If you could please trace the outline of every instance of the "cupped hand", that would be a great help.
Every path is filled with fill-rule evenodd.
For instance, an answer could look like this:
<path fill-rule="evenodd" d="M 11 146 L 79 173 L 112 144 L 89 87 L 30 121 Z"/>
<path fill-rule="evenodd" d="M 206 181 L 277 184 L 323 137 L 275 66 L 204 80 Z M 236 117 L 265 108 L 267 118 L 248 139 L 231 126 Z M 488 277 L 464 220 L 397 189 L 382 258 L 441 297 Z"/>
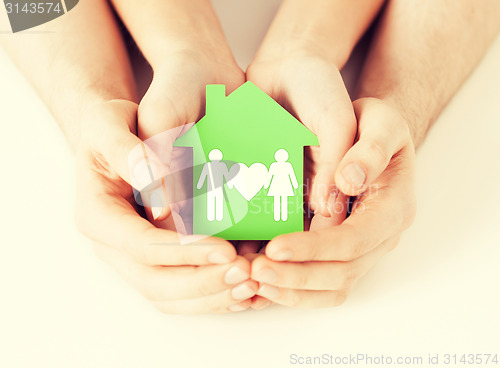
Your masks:
<path fill-rule="evenodd" d="M 297 51 L 287 55 L 270 55 L 265 51 L 258 53 L 256 58 L 249 67 L 246 74 L 247 78 L 268 94 L 295 116 L 318 137 L 319 146 L 308 149 L 305 163 L 306 173 L 306 191 L 309 207 L 305 210 L 318 213 L 326 217 L 331 217 L 337 222 L 341 222 L 345 218 L 346 208 L 340 211 L 334 206 L 337 195 L 334 179 L 334 174 L 341 159 L 354 142 L 356 131 L 356 121 L 351 101 L 339 71 L 333 62 L 319 54 L 306 51 Z"/>
<path fill-rule="evenodd" d="M 318 137 L 319 146 L 306 149 L 304 195 L 305 193 L 305 214 L 306 220 L 313 212 L 324 216 L 332 224 L 340 224 L 345 218 L 347 207 L 345 197 L 335 186 L 334 174 L 341 159 L 353 143 L 356 132 L 356 121 L 351 101 L 339 71 L 334 62 L 320 53 L 293 47 L 293 51 L 279 54 L 274 51 L 283 48 L 264 45 L 246 71 L 246 77 L 288 110 Z M 261 242 L 241 242 L 238 246 L 238 253 L 244 255 L 259 252 Z M 252 299 L 252 309 L 261 309 L 271 304 L 268 299 L 258 295 Z M 251 260 L 256 256 L 250 256 Z"/>
<path fill-rule="evenodd" d="M 262 304 L 262 299 L 289 306 L 306 307 L 320 307 L 335 306 L 344 302 L 348 294 L 356 284 L 382 257 L 396 246 L 403 231 L 412 223 L 416 209 L 414 190 L 414 171 L 415 151 L 406 122 L 396 110 L 381 100 L 364 98 L 353 102 L 358 124 L 357 141 L 344 156 L 335 173 L 335 181 L 341 191 L 349 195 L 357 195 L 351 215 L 337 227 L 334 219 L 317 214 L 313 217 L 309 231 L 279 236 L 269 242 L 263 255 L 255 257 L 252 263 L 251 278 L 260 284 L 256 299 Z M 356 181 L 343 175 L 347 173 L 356 173 Z"/>
<path fill-rule="evenodd" d="M 179 135 L 176 131 L 177 127 L 198 121 L 205 111 L 205 93 L 207 84 L 225 84 L 227 95 L 240 86 L 245 81 L 243 71 L 237 66 L 231 53 L 226 50 L 206 49 L 201 45 L 196 44 L 186 48 L 181 51 L 176 51 L 164 57 L 162 64 L 154 66 L 154 77 L 151 85 L 146 94 L 140 103 L 138 113 L 138 135 L 156 154 L 162 163 L 171 161 L 171 151 L 174 141 Z M 157 226 L 161 226 L 170 213 L 167 203 L 162 199 L 156 203 L 152 203 L 152 207 L 146 206 L 148 218 Z M 157 194 L 164 197 L 165 190 L 159 190 Z M 161 179 L 157 176 L 153 180 Z"/>
<path fill-rule="evenodd" d="M 180 245 L 180 235 L 172 230 L 158 228 L 139 215 L 140 209 L 136 203 L 132 187 L 145 178 L 135 178 L 134 173 L 144 173 L 144 158 L 129 159 L 132 151 L 139 156 L 145 151 L 150 160 L 162 161 L 135 134 L 138 105 L 130 101 L 116 100 L 99 104 L 89 109 L 82 119 L 83 132 L 77 155 L 77 201 L 76 222 L 79 229 L 95 242 L 95 250 L 99 256 L 165 313 L 219 313 L 244 310 L 250 306 L 250 299 L 257 291 L 257 283 L 249 279 L 250 265 L 248 260 L 236 255 L 235 249 L 229 242 L 215 238 L 193 238 Z M 155 165 L 154 175 L 164 176 L 164 167 Z M 130 167 L 131 162 L 137 164 L 138 168 Z"/>

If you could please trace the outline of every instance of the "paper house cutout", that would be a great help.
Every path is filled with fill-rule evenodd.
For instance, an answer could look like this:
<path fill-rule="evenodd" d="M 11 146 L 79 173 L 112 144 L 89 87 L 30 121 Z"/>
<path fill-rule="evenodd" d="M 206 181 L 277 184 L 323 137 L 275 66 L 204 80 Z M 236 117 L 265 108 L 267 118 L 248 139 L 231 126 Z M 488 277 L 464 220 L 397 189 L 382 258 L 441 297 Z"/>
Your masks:
<path fill-rule="evenodd" d="M 217 236 L 230 240 L 268 240 L 278 235 L 303 230 L 303 174 L 304 146 L 318 145 L 317 137 L 275 101 L 251 82 L 247 82 L 226 97 L 224 85 L 206 85 L 206 115 L 174 143 L 178 147 L 193 147 L 193 190 L 192 213 L 193 233 Z M 285 213 L 275 210 L 277 197 L 287 204 Z"/>

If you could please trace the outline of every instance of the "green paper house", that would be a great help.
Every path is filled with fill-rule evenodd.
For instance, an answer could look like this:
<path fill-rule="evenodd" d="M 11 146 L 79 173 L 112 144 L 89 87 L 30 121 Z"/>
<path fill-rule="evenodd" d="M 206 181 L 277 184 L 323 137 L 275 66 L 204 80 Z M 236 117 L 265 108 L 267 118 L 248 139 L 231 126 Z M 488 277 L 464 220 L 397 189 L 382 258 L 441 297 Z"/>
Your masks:
<path fill-rule="evenodd" d="M 317 137 L 275 101 L 251 82 L 247 82 L 226 97 L 224 85 L 206 85 L 206 115 L 174 143 L 179 147 L 193 147 L 193 207 L 192 211 L 193 233 L 216 236 L 230 240 L 268 240 L 278 235 L 303 230 L 303 172 L 304 146 L 318 145 Z"/>

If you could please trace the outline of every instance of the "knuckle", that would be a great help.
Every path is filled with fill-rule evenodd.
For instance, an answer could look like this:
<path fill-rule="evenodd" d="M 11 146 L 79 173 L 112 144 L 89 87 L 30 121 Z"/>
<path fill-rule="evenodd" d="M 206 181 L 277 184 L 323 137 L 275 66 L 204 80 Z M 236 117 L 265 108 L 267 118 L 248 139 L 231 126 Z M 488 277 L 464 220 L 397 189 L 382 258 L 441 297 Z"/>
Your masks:
<path fill-rule="evenodd" d="M 356 259 L 360 257 L 363 253 L 363 251 L 365 246 L 363 241 L 361 240 L 357 240 L 350 244 L 347 248 L 345 256 L 343 259 L 345 261 L 351 261 Z"/>
<path fill-rule="evenodd" d="M 210 277 L 202 277 L 200 281 L 196 283 L 195 287 L 198 295 L 203 296 L 208 296 L 213 294 L 220 290 L 218 290 L 219 283 L 214 282 L 214 279 Z"/>
<path fill-rule="evenodd" d="M 344 255 L 340 260 L 345 261 L 351 261 L 357 259 L 365 253 L 365 250 L 370 248 L 370 244 L 371 240 L 370 238 L 364 235 L 357 229 L 353 227 L 349 232 L 352 239 L 352 241 L 347 243 L 343 246 L 345 250 Z M 354 238 L 352 234 L 356 234 Z"/>
<path fill-rule="evenodd" d="M 336 292 L 334 297 L 333 300 L 333 305 L 335 306 L 339 306 L 345 303 L 347 299 L 348 295 L 348 291 L 344 289 L 345 290 L 340 290 Z"/>
<path fill-rule="evenodd" d="M 323 258 L 324 258 L 324 251 L 321 247 L 321 245 L 326 244 L 328 244 L 327 240 L 322 237 L 320 233 L 316 232 L 312 232 L 313 238 L 313 244 L 310 248 L 310 259 L 313 260 L 319 260 Z"/>
<path fill-rule="evenodd" d="M 299 291 L 293 291 L 289 293 L 288 294 L 288 301 L 287 305 L 288 305 L 291 307 L 299 307 L 302 303 L 302 298 Z"/>
<path fill-rule="evenodd" d="M 308 280 L 308 273 L 304 272 L 297 272 L 295 275 L 293 288 L 298 289 L 307 289 L 309 283 Z"/>
<path fill-rule="evenodd" d="M 347 289 L 354 285 L 358 278 L 359 274 L 357 268 L 353 262 L 348 262 L 342 265 L 342 270 L 341 283 L 340 289 Z"/>
<path fill-rule="evenodd" d="M 385 164 L 391 157 L 384 145 L 380 142 L 376 140 L 369 140 L 366 144 L 365 151 L 366 149 L 366 157 L 373 162 L 377 164 Z"/>

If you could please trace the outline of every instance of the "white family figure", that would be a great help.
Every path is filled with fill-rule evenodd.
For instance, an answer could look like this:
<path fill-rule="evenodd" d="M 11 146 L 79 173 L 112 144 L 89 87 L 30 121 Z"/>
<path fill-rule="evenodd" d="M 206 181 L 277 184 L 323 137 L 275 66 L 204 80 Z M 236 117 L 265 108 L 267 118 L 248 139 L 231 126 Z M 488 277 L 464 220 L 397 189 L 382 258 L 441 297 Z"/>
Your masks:
<path fill-rule="evenodd" d="M 288 217 L 288 196 L 294 196 L 293 189 L 298 189 L 298 183 L 291 163 L 287 162 L 289 156 L 287 151 L 283 149 L 276 150 L 275 157 L 276 162 L 272 163 L 269 170 L 267 182 L 265 183 L 264 187 L 269 189 L 267 196 L 271 196 L 274 197 L 274 221 L 287 221 Z"/>
<path fill-rule="evenodd" d="M 207 182 L 207 217 L 208 221 L 215 221 L 213 220 L 222 221 L 223 219 L 223 214 L 224 194 L 223 189 L 224 179 L 227 183 L 229 180 L 229 174 L 228 169 L 225 163 L 221 161 L 223 157 L 222 153 L 219 149 L 214 149 L 209 152 L 209 158 L 210 162 L 208 162 L 203 166 L 201 175 L 197 184 L 197 189 L 201 189 L 206 179 Z"/>
<path fill-rule="evenodd" d="M 197 189 L 201 189 L 206 181 L 207 183 L 207 217 L 208 221 L 223 221 L 224 195 L 223 187 L 225 181 L 230 189 L 234 187 L 249 201 L 262 187 L 269 188 L 267 195 L 274 197 L 274 206 L 273 208 L 275 221 L 287 221 L 288 217 L 288 197 L 294 196 L 294 189 L 298 189 L 298 183 L 291 163 L 287 161 L 289 157 L 288 152 L 282 148 L 276 151 L 274 157 L 276 162 L 272 163 L 268 172 L 266 167 L 260 163 L 255 163 L 249 168 L 243 164 L 234 164 L 230 171 L 224 162 L 221 162 L 223 155 L 219 149 L 214 149 L 209 152 L 209 162 L 205 163 L 197 184 Z M 253 191 L 249 196 L 248 190 Z M 232 172 L 234 178 L 230 178 Z"/>

